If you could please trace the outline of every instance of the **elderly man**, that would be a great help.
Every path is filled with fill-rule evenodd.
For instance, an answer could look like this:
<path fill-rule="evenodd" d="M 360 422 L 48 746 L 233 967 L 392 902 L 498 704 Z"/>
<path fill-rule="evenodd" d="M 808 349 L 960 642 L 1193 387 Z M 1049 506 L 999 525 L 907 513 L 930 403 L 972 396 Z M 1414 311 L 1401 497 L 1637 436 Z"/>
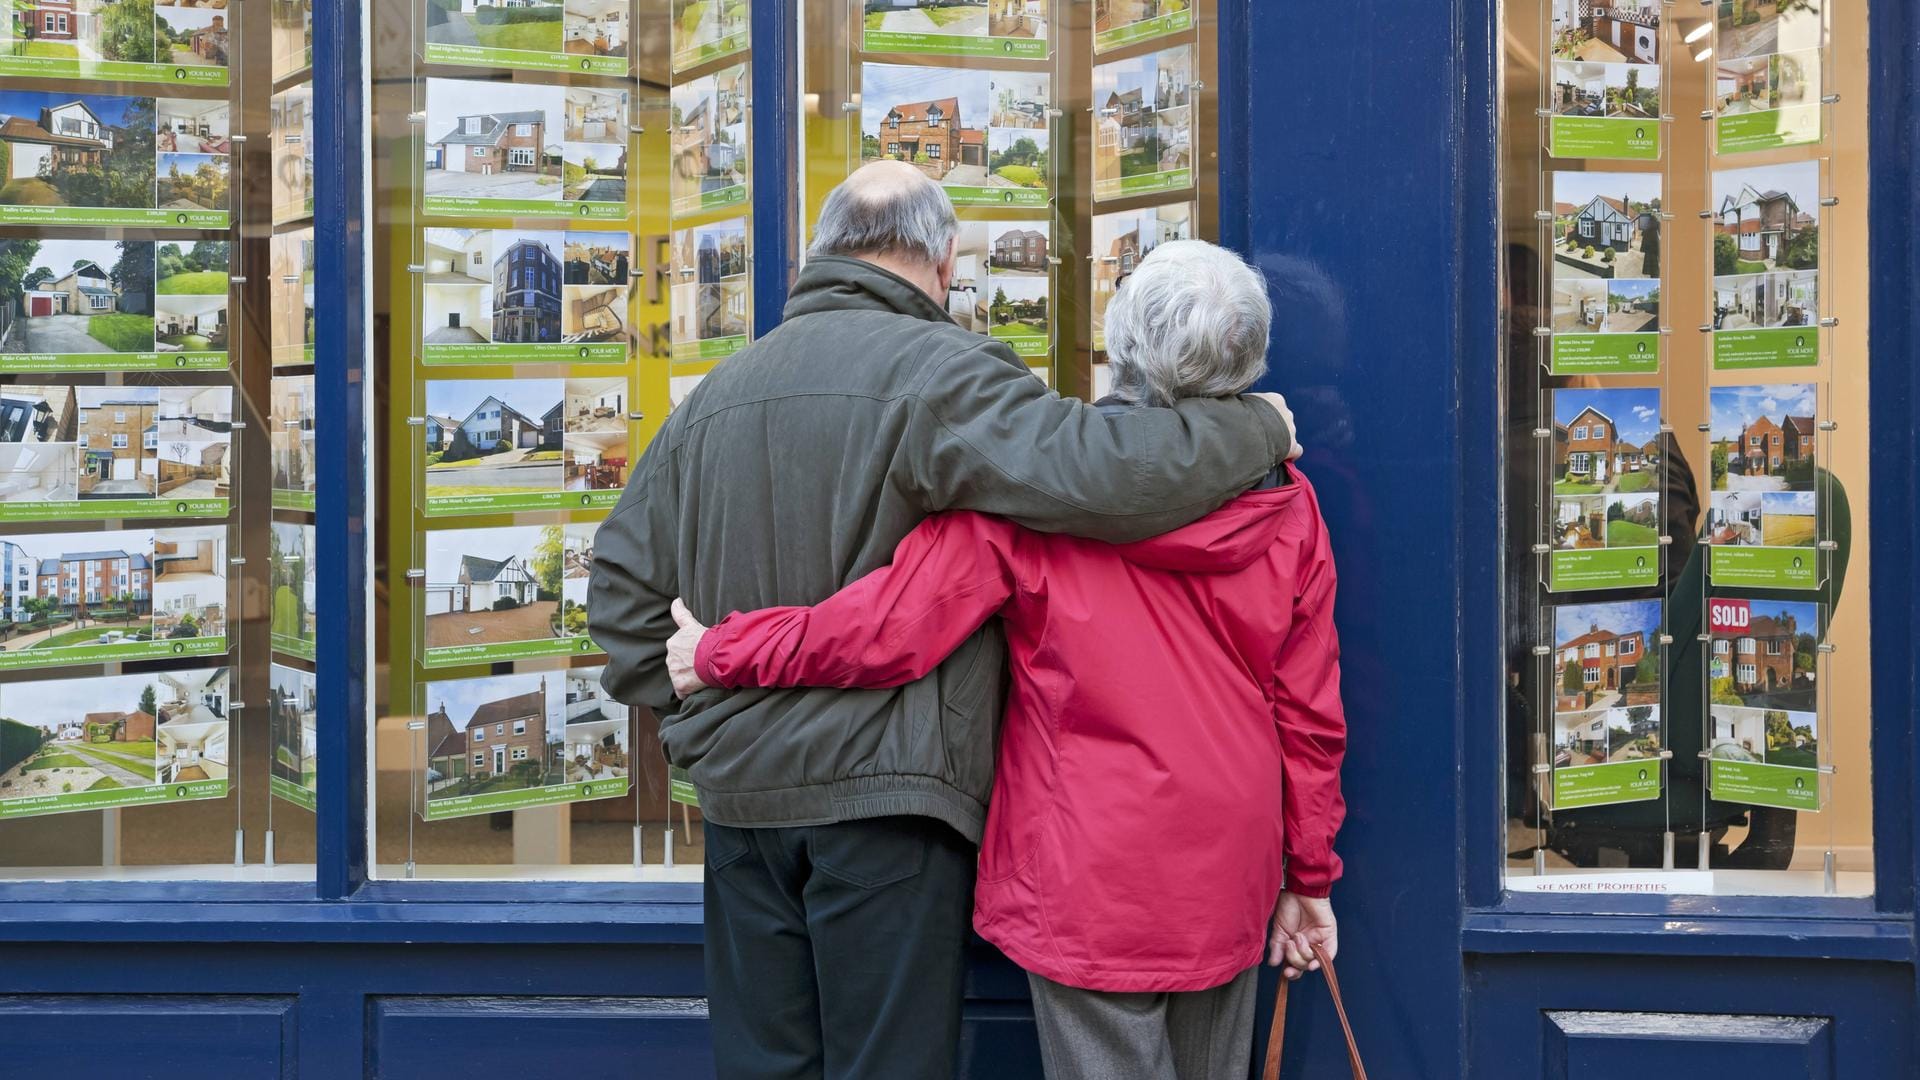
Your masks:
<path fill-rule="evenodd" d="M 1277 396 L 1181 401 L 1168 408 L 1110 414 L 1049 392 L 1004 345 L 956 327 L 941 302 L 955 273 L 956 220 L 942 190 L 907 163 L 870 164 L 829 195 L 780 327 L 718 367 L 666 422 L 597 537 L 590 604 L 592 635 L 609 656 L 604 684 L 615 699 L 656 710 L 668 759 L 691 772 L 706 821 L 706 969 L 717 1070 L 722 1078 L 935 1078 L 950 1075 L 956 1051 L 975 849 L 985 822 L 1005 664 L 1003 637 L 990 623 L 923 678 L 891 690 L 706 690 L 677 703 L 664 659 L 677 595 L 708 621 L 734 610 L 817 602 L 887 561 L 895 546 L 929 513 L 958 508 L 997 514 L 1034 528 L 1122 543 L 1192 522 L 1259 481 L 1293 449 L 1290 417 Z"/>

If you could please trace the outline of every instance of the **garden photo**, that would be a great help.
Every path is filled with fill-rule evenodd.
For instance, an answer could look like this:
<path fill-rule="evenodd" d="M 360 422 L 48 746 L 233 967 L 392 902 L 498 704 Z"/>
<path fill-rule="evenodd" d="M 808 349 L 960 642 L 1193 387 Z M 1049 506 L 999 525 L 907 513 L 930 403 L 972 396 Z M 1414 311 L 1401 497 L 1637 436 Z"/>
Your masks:
<path fill-rule="evenodd" d="M 230 50 L 239 43 L 231 40 L 227 12 L 223 6 L 172 3 L 167 0 L 159 0 L 153 6 L 155 57 L 157 61 L 185 67 L 202 66 L 228 67 L 230 63 Z"/>
<path fill-rule="evenodd" d="M 24 238 L 0 239 L 0 354 L 142 353 L 155 349 L 155 244 L 151 241 L 38 239 Z M 211 251 L 224 251 L 227 242 L 219 240 Z"/>
<path fill-rule="evenodd" d="M 156 783 L 157 725 L 163 691 L 157 675 L 120 675 L 77 679 L 16 682 L 0 687 L 0 802 L 89 791 L 147 787 Z"/>
<path fill-rule="evenodd" d="M 1722 704 L 1716 702 L 1710 708 L 1711 734 L 1708 754 L 1716 760 L 1759 763 L 1793 768 L 1818 769 L 1819 749 L 1816 712 Z"/>
<path fill-rule="evenodd" d="M 719 54 L 715 49 L 730 40 L 743 39 L 747 32 L 751 13 L 748 0 L 670 0 L 669 10 L 672 63 L 677 71 Z"/>
<path fill-rule="evenodd" d="M 562 51 L 563 8 L 560 0 L 426 0 L 426 40 L 430 43 L 496 49 L 505 49 L 554 54 Z"/>
<path fill-rule="evenodd" d="M 564 560 L 562 580 L 561 623 L 564 632 L 575 637 L 588 634 L 588 609 L 589 587 L 597 522 L 568 523 L 564 528 Z"/>
<path fill-rule="evenodd" d="M 1617 389 L 1558 389 L 1551 392 L 1554 421 L 1553 494 L 1557 495 L 1630 494 L 1657 490 L 1657 472 L 1649 458 L 1648 445 L 1656 445 L 1659 432 L 1659 390 L 1652 388 L 1621 388 Z"/>
<path fill-rule="evenodd" d="M 562 635 L 559 620 L 562 562 L 562 527 L 550 525 L 429 531 L 426 535 L 426 576 L 424 586 L 425 646 L 428 650 L 546 640 Z"/>
<path fill-rule="evenodd" d="M 1659 496 L 1657 492 L 1642 492 L 1634 494 L 1605 496 L 1606 534 L 1606 546 L 1611 548 L 1656 546 L 1660 535 Z M 1654 462 L 1642 462 L 1644 468 L 1651 468 Z"/>
<path fill-rule="evenodd" d="M 1709 389 L 1711 491 L 1813 491 L 1817 448 L 1817 390 L 1813 383 L 1714 386 Z"/>

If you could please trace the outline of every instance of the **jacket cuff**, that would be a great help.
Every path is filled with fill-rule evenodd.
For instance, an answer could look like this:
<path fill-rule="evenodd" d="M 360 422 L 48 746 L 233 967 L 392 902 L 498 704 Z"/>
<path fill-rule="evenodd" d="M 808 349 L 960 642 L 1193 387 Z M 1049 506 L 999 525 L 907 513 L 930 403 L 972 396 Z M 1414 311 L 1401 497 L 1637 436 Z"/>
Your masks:
<path fill-rule="evenodd" d="M 1272 462 L 1276 465 L 1286 460 L 1294 445 L 1294 434 L 1277 410 L 1262 401 L 1243 397 L 1246 404 L 1255 411 L 1264 430 L 1272 453 Z"/>
<path fill-rule="evenodd" d="M 694 670 L 697 677 L 710 688 L 731 689 L 730 681 L 722 678 L 715 668 L 714 653 L 722 643 L 732 617 L 730 616 L 709 628 L 701 637 L 696 647 L 694 659 Z"/>
<path fill-rule="evenodd" d="M 1330 896 L 1332 880 L 1323 874 L 1315 874 L 1299 875 L 1289 868 L 1284 877 L 1283 890 L 1305 898 L 1324 899 Z"/>

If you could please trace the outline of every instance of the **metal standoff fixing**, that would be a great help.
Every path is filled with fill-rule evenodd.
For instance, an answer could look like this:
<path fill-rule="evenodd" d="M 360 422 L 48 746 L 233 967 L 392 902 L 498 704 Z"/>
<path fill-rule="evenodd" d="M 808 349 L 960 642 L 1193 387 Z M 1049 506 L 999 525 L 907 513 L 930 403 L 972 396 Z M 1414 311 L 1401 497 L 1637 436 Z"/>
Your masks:
<path fill-rule="evenodd" d="M 1840 199 L 1836 196 L 1827 196 L 1820 199 L 1820 205 L 1823 207 L 1831 207 L 1839 205 Z"/>
<path fill-rule="evenodd" d="M 1831 328 L 1837 326 L 1839 319 L 1834 316 L 1831 316 L 1820 319 L 1818 325 L 1823 328 Z"/>
<path fill-rule="evenodd" d="M 1063 265 L 1063 260 L 1057 256 L 1047 256 L 1046 260 L 1049 265 L 1054 266 Z"/>
<path fill-rule="evenodd" d="M 247 140 L 247 136 L 243 134 L 233 134 L 228 136 L 228 141 L 232 143 L 245 143 Z"/>
<path fill-rule="evenodd" d="M 1537 210 L 1534 214 L 1535 219 L 1544 222 L 1550 222 L 1554 219 L 1552 212 L 1548 210 Z"/>
<path fill-rule="evenodd" d="M 1657 333 L 1660 335 L 1670 335 L 1674 332 L 1672 327 L 1663 325 L 1657 328 Z"/>
<path fill-rule="evenodd" d="M 1536 117 L 1544 119 L 1549 118 L 1553 115 L 1552 110 L 1547 108 L 1537 108 L 1534 110 Z"/>
<path fill-rule="evenodd" d="M 1838 426 L 1837 421 L 1831 420 L 1821 421 L 1818 425 L 1819 430 L 1831 432 L 1837 430 Z"/>
<path fill-rule="evenodd" d="M 1551 550 L 1550 545 L 1542 543 L 1531 545 L 1531 551 L 1535 554 L 1548 554 Z"/>
<path fill-rule="evenodd" d="M 231 711 L 244 709 L 248 706 L 243 702 L 232 702 L 226 707 Z"/>
<path fill-rule="evenodd" d="M 1673 542 L 1673 537 L 1670 535 L 1660 535 L 1657 539 L 1658 545 L 1663 547 L 1670 546 Z"/>
<path fill-rule="evenodd" d="M 1671 760 L 1673 756 L 1671 749 L 1662 749 L 1657 756 L 1662 760 Z"/>
<path fill-rule="evenodd" d="M 1546 763 L 1535 763 L 1532 770 L 1539 775 L 1545 775 L 1551 773 L 1551 765 Z"/>
<path fill-rule="evenodd" d="M 1711 429 L 1711 425 L 1708 423 L 1702 423 L 1698 425 L 1698 430 L 1702 433 L 1710 433 Z"/>
<path fill-rule="evenodd" d="M 1816 647 L 1817 652 L 1830 655 L 1837 651 L 1837 647 L 1829 642 L 1821 642 Z"/>
<path fill-rule="evenodd" d="M 1533 429 L 1532 433 L 1534 438 L 1539 439 L 1546 439 L 1551 437 L 1555 433 L 1549 428 L 1540 427 Z"/>
<path fill-rule="evenodd" d="M 420 731 L 426 729 L 426 722 L 422 720 L 409 721 L 406 725 L 406 729 L 410 731 Z"/>
<path fill-rule="evenodd" d="M 1698 637 L 1695 639 L 1702 643 L 1709 643 L 1711 639 L 1709 634 L 1703 633 L 1696 636 Z"/>
<path fill-rule="evenodd" d="M 405 577 L 409 580 L 423 580 L 426 576 L 425 570 L 420 568 L 410 568 L 405 573 Z"/>
<path fill-rule="evenodd" d="M 1669 634 L 1660 634 L 1657 639 L 1661 645 L 1669 645 L 1673 644 L 1675 639 Z"/>
<path fill-rule="evenodd" d="M 248 280 L 246 276 L 242 275 L 232 275 L 229 279 L 230 284 L 237 285 L 242 285 L 246 284 Z"/>
<path fill-rule="evenodd" d="M 1715 214 L 1710 210 L 1702 210 L 1698 212 L 1698 217 L 1703 220 L 1711 220 Z"/>
<path fill-rule="evenodd" d="M 1052 119 L 1059 119 L 1065 115 L 1065 111 L 1058 108 L 1047 108 L 1047 115 Z"/>
<path fill-rule="evenodd" d="M 407 123 L 419 125 L 425 125 L 428 116 L 424 110 L 407 113 Z"/>
<path fill-rule="evenodd" d="M 406 268 L 408 273 L 413 274 L 424 274 L 426 269 L 424 264 L 416 263 L 410 263 Z"/>
<path fill-rule="evenodd" d="M 1821 99 L 1821 104 L 1826 105 L 1831 105 L 1839 103 L 1841 99 L 1841 95 L 1837 93 L 1823 95 Z"/>
<path fill-rule="evenodd" d="M 1554 331 L 1549 327 L 1535 327 L 1532 332 L 1534 337 L 1550 337 Z"/>
<path fill-rule="evenodd" d="M 1714 327 L 1710 324 L 1701 324 L 1698 328 L 1701 333 L 1711 333 Z"/>
<path fill-rule="evenodd" d="M 1659 118 L 1660 122 L 1665 123 L 1671 123 L 1675 122 L 1676 118 L 1673 114 L 1662 114 Z"/>
<path fill-rule="evenodd" d="M 1710 110 L 1702 110 L 1699 114 L 1699 119 L 1706 121 L 1713 119 L 1713 112 Z"/>
<path fill-rule="evenodd" d="M 247 428 L 247 422 L 243 420 L 236 420 L 230 422 L 229 426 L 231 430 L 239 431 Z"/>
<path fill-rule="evenodd" d="M 299 284 L 302 280 L 301 275 L 295 274 L 293 275 L 283 275 L 281 279 L 283 284 Z"/>
<path fill-rule="evenodd" d="M 1552 654 L 1553 650 L 1551 646 L 1542 644 L 1534 646 L 1532 650 L 1533 655 L 1538 656 L 1547 656 Z"/>
<path fill-rule="evenodd" d="M 1709 760 L 1709 755 L 1707 751 L 1704 750 L 1697 752 L 1696 757 L 1700 760 Z M 1703 832 L 1703 838 L 1705 835 Z"/>
<path fill-rule="evenodd" d="M 1674 428 L 1663 420 L 1663 422 L 1659 424 L 1658 431 L 1662 434 L 1670 434 L 1674 433 Z"/>
<path fill-rule="evenodd" d="M 645 418 L 645 413 L 638 411 L 630 411 L 628 417 L 630 421 L 643 421 Z"/>
<path fill-rule="evenodd" d="M 852 101 L 843 101 L 840 105 L 840 111 L 843 113 L 851 113 L 859 110 L 859 105 Z"/>
<path fill-rule="evenodd" d="M 244 556 L 231 556 L 229 560 L 230 565 L 237 566 L 245 565 L 247 561 Z"/>
<path fill-rule="evenodd" d="M 630 133 L 637 135 L 644 135 L 646 131 L 645 125 L 630 125 L 629 129 Z"/>
<path fill-rule="evenodd" d="M 1816 545 L 1817 550 L 1832 551 L 1838 550 L 1838 542 L 1830 539 L 1819 541 Z"/>
<path fill-rule="evenodd" d="M 411 416 L 406 418 L 406 424 L 409 426 L 425 426 L 426 418 L 422 416 Z"/>

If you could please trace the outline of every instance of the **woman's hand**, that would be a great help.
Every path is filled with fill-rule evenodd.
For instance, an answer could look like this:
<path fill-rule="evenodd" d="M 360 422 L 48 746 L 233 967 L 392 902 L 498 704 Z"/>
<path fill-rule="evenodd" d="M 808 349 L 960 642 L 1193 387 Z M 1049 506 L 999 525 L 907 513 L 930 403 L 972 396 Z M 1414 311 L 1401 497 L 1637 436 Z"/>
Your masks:
<path fill-rule="evenodd" d="M 1311 945 L 1318 943 L 1330 959 L 1337 957 L 1337 922 L 1329 899 L 1305 897 L 1283 891 L 1279 896 L 1271 924 L 1267 960 L 1268 966 L 1283 966 L 1283 977 L 1292 980 L 1321 966 L 1313 956 Z"/>
<path fill-rule="evenodd" d="M 695 672 L 695 658 L 700 641 L 708 628 L 694 617 L 682 599 L 675 598 L 671 606 L 671 613 L 679 628 L 666 644 L 666 662 L 672 685 L 677 696 L 683 700 L 708 687 Z"/>

